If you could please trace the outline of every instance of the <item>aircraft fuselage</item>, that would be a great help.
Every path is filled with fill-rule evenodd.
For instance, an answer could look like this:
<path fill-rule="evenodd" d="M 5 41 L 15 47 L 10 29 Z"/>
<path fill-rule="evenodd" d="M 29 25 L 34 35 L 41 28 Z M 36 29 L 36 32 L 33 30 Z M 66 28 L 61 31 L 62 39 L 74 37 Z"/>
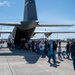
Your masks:
<path fill-rule="evenodd" d="M 37 25 L 37 22 L 33 21 L 28 21 L 24 22 L 21 22 L 21 26 L 16 26 L 13 30 L 12 35 L 14 42 L 15 45 L 19 45 L 20 43 L 21 38 L 26 38 L 24 39 L 29 40 L 31 37 Z M 10 39 L 11 39 L 11 38 L 10 37 Z"/>

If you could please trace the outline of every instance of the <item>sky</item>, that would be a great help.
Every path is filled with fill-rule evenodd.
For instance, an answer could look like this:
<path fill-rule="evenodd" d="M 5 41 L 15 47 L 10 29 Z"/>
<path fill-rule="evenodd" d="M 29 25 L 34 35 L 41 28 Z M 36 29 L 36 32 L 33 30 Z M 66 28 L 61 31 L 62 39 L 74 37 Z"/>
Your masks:
<path fill-rule="evenodd" d="M 35 0 L 36 2 L 36 6 L 38 18 L 38 22 L 42 23 L 53 24 L 75 24 L 75 0 Z M 26 0 L 0 0 L 0 22 L 21 22 L 23 20 L 24 10 L 24 1 Z M 75 26 L 71 27 L 61 27 L 63 28 L 59 27 L 55 27 L 43 28 L 36 28 L 36 30 L 40 30 L 45 31 L 43 30 L 50 31 L 75 31 Z M 51 38 L 56 39 L 54 38 L 61 39 L 59 38 L 63 39 L 70 38 L 74 38 L 75 36 L 75 34 L 53 34 L 48 38 Z M 13 30 L 14 27 L 6 26 L 0 26 L 0 30 L 1 29 Z M 0 38 L 7 38 L 9 34 L 1 34 L 1 37 Z M 39 34 L 38 36 L 38 34 L 34 36 L 34 37 L 38 38 L 39 36 L 40 35 L 40 39 L 41 37 L 45 37 L 42 33 L 41 35 Z"/>

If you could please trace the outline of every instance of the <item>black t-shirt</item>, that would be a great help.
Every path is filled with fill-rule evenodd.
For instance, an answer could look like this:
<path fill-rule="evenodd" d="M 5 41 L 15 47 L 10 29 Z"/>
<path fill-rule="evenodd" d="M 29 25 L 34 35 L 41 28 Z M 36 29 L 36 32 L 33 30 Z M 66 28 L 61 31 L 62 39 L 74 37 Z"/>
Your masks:
<path fill-rule="evenodd" d="M 74 57 L 75 57 L 75 44 L 72 44 L 70 49 L 71 53 L 71 56 Z"/>
<path fill-rule="evenodd" d="M 70 50 L 70 44 L 66 44 L 68 45 L 66 47 L 67 51 Z"/>

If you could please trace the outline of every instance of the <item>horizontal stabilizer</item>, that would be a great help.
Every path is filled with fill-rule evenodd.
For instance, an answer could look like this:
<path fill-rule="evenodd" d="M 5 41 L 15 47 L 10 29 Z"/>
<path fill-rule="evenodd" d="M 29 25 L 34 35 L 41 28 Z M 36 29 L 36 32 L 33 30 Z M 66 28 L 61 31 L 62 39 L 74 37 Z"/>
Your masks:
<path fill-rule="evenodd" d="M 60 27 L 63 26 L 61 27 L 70 26 L 74 26 L 74 24 L 40 24 L 40 23 L 36 26 L 39 27 Z"/>
<path fill-rule="evenodd" d="M 0 30 L 0 33 L 11 33 L 13 31 L 11 30 Z"/>
<path fill-rule="evenodd" d="M 20 26 L 22 24 L 19 22 L 0 22 L 0 25 L 9 26 Z"/>

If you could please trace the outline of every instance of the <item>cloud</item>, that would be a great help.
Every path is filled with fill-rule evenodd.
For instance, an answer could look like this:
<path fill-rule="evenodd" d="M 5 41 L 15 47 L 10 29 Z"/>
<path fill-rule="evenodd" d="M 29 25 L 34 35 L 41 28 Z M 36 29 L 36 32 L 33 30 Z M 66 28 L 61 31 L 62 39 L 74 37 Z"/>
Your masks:
<path fill-rule="evenodd" d="M 10 2 L 6 1 L 1 1 L 0 4 L 0 6 L 8 6 L 9 7 L 10 6 Z"/>

